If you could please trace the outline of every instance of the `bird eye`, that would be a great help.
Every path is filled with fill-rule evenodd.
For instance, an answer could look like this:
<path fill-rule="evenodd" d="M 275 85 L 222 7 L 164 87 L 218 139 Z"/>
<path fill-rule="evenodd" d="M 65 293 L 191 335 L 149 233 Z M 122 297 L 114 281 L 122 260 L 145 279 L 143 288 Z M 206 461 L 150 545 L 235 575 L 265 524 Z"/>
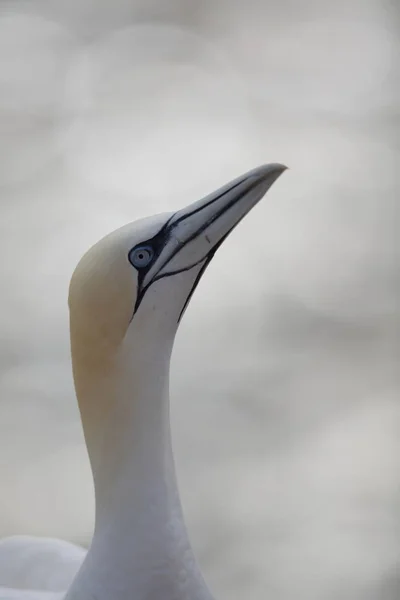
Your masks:
<path fill-rule="evenodd" d="M 133 249 L 129 254 L 129 260 L 133 266 L 139 269 L 148 266 L 152 259 L 154 255 L 154 249 L 150 246 L 141 246 Z"/>

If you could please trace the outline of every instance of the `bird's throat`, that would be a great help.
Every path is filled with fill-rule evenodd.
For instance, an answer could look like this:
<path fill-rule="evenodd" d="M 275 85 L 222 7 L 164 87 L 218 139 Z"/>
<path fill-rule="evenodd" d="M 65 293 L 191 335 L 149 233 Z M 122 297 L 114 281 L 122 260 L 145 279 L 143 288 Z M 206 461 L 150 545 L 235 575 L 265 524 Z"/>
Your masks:
<path fill-rule="evenodd" d="M 95 488 L 96 507 L 95 530 L 92 544 L 82 568 L 67 596 L 68 600 L 82 600 L 92 596 L 101 600 L 134 598 L 138 600 L 181 600 L 186 599 L 185 588 L 198 591 L 189 600 L 211 599 L 195 561 L 187 535 L 178 492 L 171 442 L 169 411 L 169 372 L 173 339 L 138 347 L 128 339 L 115 360 L 112 370 L 104 377 L 97 376 L 93 382 L 76 382 L 83 423 L 92 466 Z M 91 397 L 80 398 L 79 391 L 90 391 Z"/>

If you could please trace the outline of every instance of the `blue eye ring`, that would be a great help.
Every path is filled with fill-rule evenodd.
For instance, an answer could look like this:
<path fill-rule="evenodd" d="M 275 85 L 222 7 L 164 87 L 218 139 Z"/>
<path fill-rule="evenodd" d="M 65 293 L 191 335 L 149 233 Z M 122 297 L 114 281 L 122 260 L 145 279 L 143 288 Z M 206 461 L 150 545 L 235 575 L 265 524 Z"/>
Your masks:
<path fill-rule="evenodd" d="M 149 245 L 144 245 L 133 248 L 130 252 L 129 255 L 129 260 L 135 268 L 140 269 L 147 267 L 151 262 L 154 256 L 154 252 L 153 248 Z"/>

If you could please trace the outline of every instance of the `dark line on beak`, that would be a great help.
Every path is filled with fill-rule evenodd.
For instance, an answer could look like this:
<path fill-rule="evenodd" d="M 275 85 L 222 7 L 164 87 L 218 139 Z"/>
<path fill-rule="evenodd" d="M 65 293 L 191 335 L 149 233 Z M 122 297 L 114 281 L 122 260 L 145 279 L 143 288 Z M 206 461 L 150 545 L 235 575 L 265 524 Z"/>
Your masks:
<path fill-rule="evenodd" d="M 210 199 L 207 203 L 202 205 L 188 213 L 184 214 L 171 224 L 171 228 L 173 228 L 181 222 L 187 218 L 196 214 L 205 208 L 210 206 L 221 198 L 229 192 L 237 187 L 246 180 L 246 177 L 233 185 L 228 189 L 222 192 L 215 197 Z"/>
<path fill-rule="evenodd" d="M 181 311 L 178 320 L 179 324 L 187 307 L 199 283 L 201 278 L 216 252 L 220 246 L 228 236 L 233 230 L 240 222 L 245 216 L 244 214 L 225 234 L 214 246 L 209 252 L 206 260 L 203 266 L 199 272 L 188 296 Z M 194 264 L 191 268 L 193 268 Z"/>
<path fill-rule="evenodd" d="M 202 276 L 211 260 L 214 254 L 213 252 L 211 255 L 209 255 L 204 264 L 197 275 L 193 285 L 189 294 L 188 295 L 181 311 L 178 318 L 178 323 L 181 323 L 180 322 L 193 294 L 197 287 L 199 283 Z"/>
<path fill-rule="evenodd" d="M 230 233 L 239 223 L 245 216 L 244 214 L 233 226 L 215 245 L 206 256 L 194 264 L 179 270 L 169 272 L 159 276 L 156 273 L 151 280 L 145 287 L 141 289 L 141 283 L 145 276 L 145 272 L 139 274 L 139 290 L 131 320 L 132 320 L 141 303 L 146 292 L 153 283 L 159 279 L 177 274 L 181 272 L 189 270 L 199 264 L 205 259 L 205 262 L 198 274 L 191 290 L 186 300 L 179 317 L 178 321 L 179 323 L 191 298 L 206 268 L 210 262 L 218 248 Z M 257 178 L 253 184 L 249 185 L 241 195 L 233 199 L 214 214 L 195 231 L 184 241 L 179 241 L 177 246 L 170 256 L 159 266 L 158 273 L 188 244 L 195 239 L 206 229 L 232 207 L 242 199 L 243 195 L 248 193 L 262 182 Z M 173 223 L 173 220 L 177 213 L 174 213 L 154 238 L 165 236 L 164 244 L 170 237 L 175 227 L 180 223 L 190 217 L 202 211 L 245 182 L 248 177 L 244 177 L 229 188 L 214 197 L 206 203 L 191 211 L 182 215 Z M 149 239 L 147 243 L 153 242 Z"/>
<path fill-rule="evenodd" d="M 184 241 L 182 242 L 178 240 L 178 244 L 174 251 L 158 269 L 161 270 L 189 243 L 198 237 L 198 236 L 221 216 L 242 199 L 243 195 L 231 200 L 228 204 L 224 206 L 209 219 L 205 222 Z M 179 223 L 200 212 L 233 190 L 246 181 L 247 178 L 244 178 L 205 204 L 190 212 L 182 216 L 176 221 L 171 224 L 168 233 L 170 234 Z M 260 183 L 260 181 L 255 181 L 254 184 L 248 187 L 245 192 L 246 194 Z M 156 280 L 154 278 L 148 285 Z"/>

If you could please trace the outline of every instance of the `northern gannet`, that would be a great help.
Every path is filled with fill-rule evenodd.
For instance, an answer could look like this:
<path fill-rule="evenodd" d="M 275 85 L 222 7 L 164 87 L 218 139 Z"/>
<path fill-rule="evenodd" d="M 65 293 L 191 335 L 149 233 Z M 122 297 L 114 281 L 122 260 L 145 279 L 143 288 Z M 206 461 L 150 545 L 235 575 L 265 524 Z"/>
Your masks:
<path fill-rule="evenodd" d="M 183 314 L 202 275 L 221 243 L 265 193 L 286 168 L 279 164 L 268 164 L 252 170 L 199 201 L 178 212 L 163 214 L 133 222 L 113 232 L 94 245 L 81 259 L 72 276 L 69 293 L 71 348 L 74 381 L 94 480 L 96 509 L 94 535 L 88 552 L 61 540 L 19 537 L 5 538 L 0 545 L 0 600 L 213 600 L 192 552 L 185 525 L 177 486 L 171 442 L 169 412 L 169 379 L 170 361 L 175 335 Z"/>

